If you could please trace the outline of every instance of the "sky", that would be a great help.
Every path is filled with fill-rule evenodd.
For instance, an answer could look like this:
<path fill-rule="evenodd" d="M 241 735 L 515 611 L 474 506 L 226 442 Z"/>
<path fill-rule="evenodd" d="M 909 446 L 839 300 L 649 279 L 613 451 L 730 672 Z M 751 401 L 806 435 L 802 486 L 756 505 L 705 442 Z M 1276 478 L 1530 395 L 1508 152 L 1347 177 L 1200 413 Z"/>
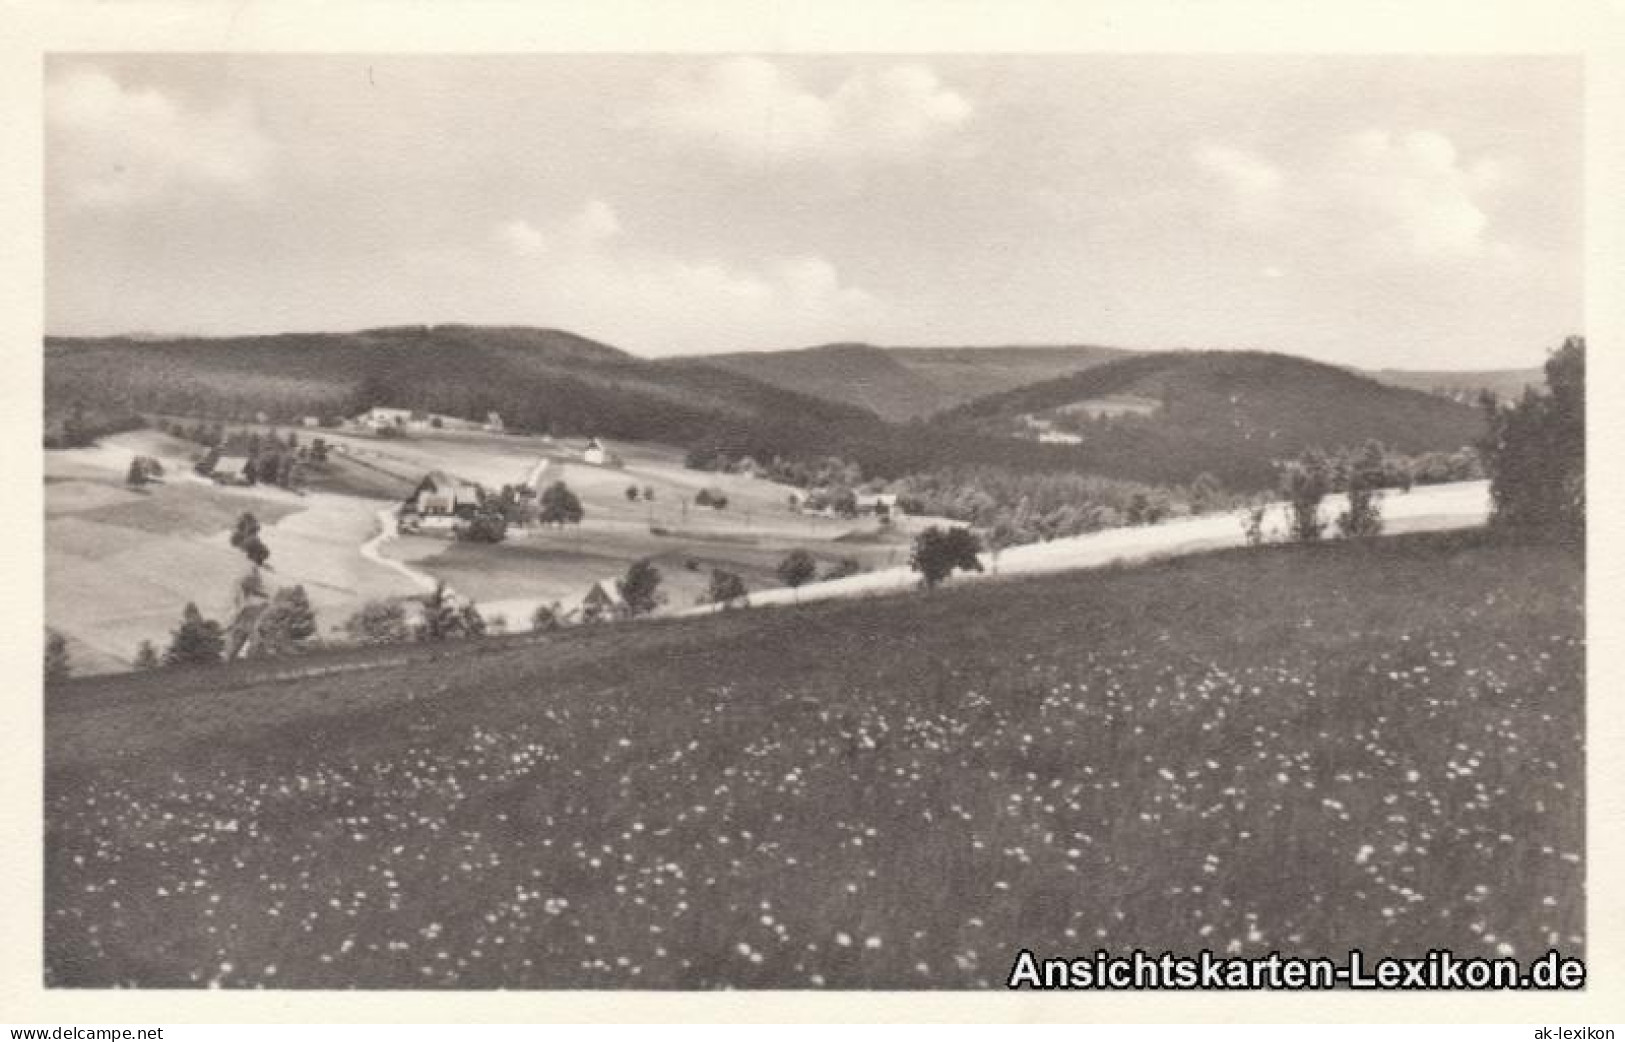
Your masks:
<path fill-rule="evenodd" d="M 1582 75 L 1579 60 L 1557 57 L 771 55 L 280 56 L 52 55 L 46 63 L 46 329 L 55 335 L 272 333 L 458 322 L 564 328 L 645 356 L 791 348 L 844 340 L 897 345 L 1099 344 L 1136 348 L 1258 348 L 1370 368 L 1469 369 L 1536 365 L 1583 321 Z"/>

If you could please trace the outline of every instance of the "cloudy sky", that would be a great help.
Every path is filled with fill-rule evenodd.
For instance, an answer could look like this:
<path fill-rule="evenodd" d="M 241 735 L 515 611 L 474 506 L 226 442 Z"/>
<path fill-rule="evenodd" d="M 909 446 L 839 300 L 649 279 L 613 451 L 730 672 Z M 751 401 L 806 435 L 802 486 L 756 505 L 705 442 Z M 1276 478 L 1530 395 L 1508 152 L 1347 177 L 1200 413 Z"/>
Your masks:
<path fill-rule="evenodd" d="M 47 323 L 50 333 L 261 333 L 445 321 L 566 327 L 644 355 L 786 348 L 844 339 L 894 344 L 1096 343 L 1136 347 L 1259 347 L 1363 366 L 1465 368 L 1534 365 L 1582 321 L 1580 65 L 1559 58 L 843 57 L 135 57 L 54 55 L 46 64 Z"/>

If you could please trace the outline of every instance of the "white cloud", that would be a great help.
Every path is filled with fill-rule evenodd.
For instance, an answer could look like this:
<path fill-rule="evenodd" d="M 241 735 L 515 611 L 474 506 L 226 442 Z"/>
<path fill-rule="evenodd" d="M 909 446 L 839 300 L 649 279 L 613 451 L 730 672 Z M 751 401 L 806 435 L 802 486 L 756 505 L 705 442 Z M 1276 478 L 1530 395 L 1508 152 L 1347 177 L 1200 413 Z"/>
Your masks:
<path fill-rule="evenodd" d="M 1203 145 L 1192 154 L 1198 168 L 1223 182 L 1220 214 L 1299 246 L 1357 255 L 1369 261 L 1443 262 L 1511 258 L 1517 251 L 1493 235 L 1485 199 L 1516 182 L 1516 168 L 1494 157 L 1480 157 L 1468 164 L 1450 139 L 1434 131 L 1393 132 L 1375 129 L 1334 139 L 1303 162 L 1288 167 L 1241 150 L 1219 145 Z"/>
<path fill-rule="evenodd" d="M 972 116 L 972 106 L 964 96 L 946 86 L 929 67 L 908 63 L 877 71 L 852 74 L 826 95 L 813 93 L 772 62 L 757 57 L 736 57 L 717 62 L 700 75 L 663 79 L 657 86 L 657 98 L 643 121 L 668 135 L 715 148 L 745 163 L 777 163 L 801 160 L 830 161 L 847 165 L 867 159 L 889 160 L 911 156 L 959 129 Z"/>
<path fill-rule="evenodd" d="M 433 279 L 440 291 L 459 294 L 461 307 L 477 307 L 480 320 L 514 320 L 575 328 L 656 354 L 752 345 L 716 343 L 718 328 L 758 337 L 753 346 L 775 346 L 828 335 L 830 328 L 859 330 L 880 311 L 880 302 L 871 293 L 843 281 L 834 263 L 817 255 L 771 257 L 749 266 L 686 258 L 641 246 L 627 233 L 613 206 L 593 199 L 576 212 L 539 225 L 523 217 L 502 222 L 491 230 L 496 248 L 460 254 L 455 279 Z"/>
<path fill-rule="evenodd" d="M 492 232 L 497 241 L 503 244 L 516 256 L 533 256 L 541 254 L 546 249 L 546 237 L 529 222 L 522 219 L 514 219 L 502 223 Z"/>
<path fill-rule="evenodd" d="M 47 84 L 45 105 L 51 178 L 70 202 L 87 207 L 110 208 L 151 201 L 175 191 L 205 190 L 254 197 L 263 190 L 274 146 L 260 127 L 253 111 L 242 103 L 228 103 L 207 111 L 188 110 L 156 88 L 129 89 L 98 70 L 83 66 L 60 75 Z"/>

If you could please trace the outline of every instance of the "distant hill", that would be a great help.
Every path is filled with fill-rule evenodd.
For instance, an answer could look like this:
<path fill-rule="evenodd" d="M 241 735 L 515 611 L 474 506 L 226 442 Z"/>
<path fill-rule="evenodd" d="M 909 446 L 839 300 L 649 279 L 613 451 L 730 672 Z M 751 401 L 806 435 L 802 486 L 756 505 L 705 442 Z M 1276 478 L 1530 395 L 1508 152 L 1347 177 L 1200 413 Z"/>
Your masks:
<path fill-rule="evenodd" d="M 1274 482 L 1271 462 L 1313 444 L 1333 448 L 1376 437 L 1400 451 L 1454 450 L 1476 438 L 1482 423 L 1476 409 L 1440 396 L 1386 385 L 1342 368 L 1259 352 L 1126 352 L 1094 347 L 909 348 L 833 345 L 796 352 L 648 360 L 561 330 L 451 325 L 217 339 L 47 338 L 44 355 L 46 420 L 79 410 L 92 417 L 163 413 L 229 421 L 298 422 L 303 416 L 344 417 L 381 404 L 478 419 L 495 410 L 513 430 L 656 442 L 758 460 L 839 456 L 859 463 L 866 475 L 888 477 L 964 464 L 1028 471 L 1083 472 L 1159 484 L 1185 483 L 1206 470 L 1234 489 L 1262 488 Z M 1082 444 L 1043 444 L 1034 439 L 1045 429 L 1075 431 Z M 976 387 L 998 389 L 970 399 Z"/>
<path fill-rule="evenodd" d="M 1177 352 L 1137 354 L 1066 376 L 979 399 L 938 416 L 934 425 L 960 432 L 974 430 L 990 437 L 1035 437 L 1040 430 L 1064 430 L 1081 440 L 1075 446 L 1032 445 L 1032 451 L 1066 451 L 1075 455 L 1077 469 L 1155 483 L 1184 483 L 1207 471 L 1231 488 L 1262 488 L 1274 481 L 1270 461 L 1293 456 L 1310 446 L 1334 449 L 1375 439 L 1400 452 L 1451 451 L 1471 443 L 1483 430 L 1477 409 L 1430 393 L 1389 386 L 1345 369 L 1290 356 L 1258 352 Z"/>
<path fill-rule="evenodd" d="M 788 391 L 863 408 L 893 422 L 926 417 L 989 396 L 1080 372 L 1110 362 L 1152 352 L 1097 346 L 880 347 L 866 344 L 846 343 L 791 350 L 693 356 L 677 360 L 722 368 Z M 1519 396 L 1525 386 L 1541 386 L 1544 378 L 1540 368 L 1467 371 L 1381 370 L 1351 370 L 1386 385 L 1428 392 L 1472 405 L 1485 389 L 1506 400 Z"/>
<path fill-rule="evenodd" d="M 108 412 L 171 413 L 240 421 L 263 413 L 270 422 L 296 422 L 301 416 L 349 416 L 379 404 L 475 418 L 496 410 L 513 429 L 688 444 L 720 438 L 756 454 L 833 447 L 830 439 L 884 426 L 871 414 L 858 408 L 787 391 L 720 368 L 689 362 L 655 363 L 583 337 L 556 330 L 427 325 L 328 333 L 206 339 L 48 338 L 45 345 L 46 412 L 58 414 L 75 407 Z"/>
<path fill-rule="evenodd" d="M 901 421 L 924 417 L 974 399 L 1076 371 L 1130 354 L 1123 350 L 1098 347 L 880 347 L 864 344 L 833 344 L 803 349 L 699 356 L 685 359 L 737 372 L 776 387 L 868 409 L 886 420 Z"/>
<path fill-rule="evenodd" d="M 1522 369 L 1475 371 L 1431 371 L 1384 369 L 1370 371 L 1366 374 L 1383 383 L 1442 395 L 1467 404 L 1475 403 L 1482 391 L 1488 391 L 1507 402 L 1520 397 L 1526 387 L 1544 388 L 1545 374 L 1541 367 Z"/>
<path fill-rule="evenodd" d="M 785 390 L 864 408 L 887 420 L 905 420 L 926 416 L 954 403 L 931 378 L 913 370 L 885 349 L 863 344 L 833 344 L 810 348 L 785 351 L 707 355 L 685 360 L 725 369 Z"/>

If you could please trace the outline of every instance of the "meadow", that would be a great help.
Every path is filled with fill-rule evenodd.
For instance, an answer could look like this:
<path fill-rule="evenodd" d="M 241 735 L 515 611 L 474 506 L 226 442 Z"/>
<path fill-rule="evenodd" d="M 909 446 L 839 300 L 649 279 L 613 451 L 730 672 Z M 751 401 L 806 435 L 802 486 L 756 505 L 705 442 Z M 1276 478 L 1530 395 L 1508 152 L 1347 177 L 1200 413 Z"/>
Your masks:
<path fill-rule="evenodd" d="M 1019 947 L 1059 954 L 1128 949 L 1317 954 L 1369 953 L 1584 954 L 1584 643 L 1582 562 L 1552 547 L 1498 545 L 1473 532 L 1400 536 L 1363 544 L 1233 550 L 1138 566 L 948 587 L 930 595 L 818 604 L 462 643 L 67 682 L 46 706 L 45 982 L 63 987 L 672 988 L 971 988 L 1000 986 Z"/>

